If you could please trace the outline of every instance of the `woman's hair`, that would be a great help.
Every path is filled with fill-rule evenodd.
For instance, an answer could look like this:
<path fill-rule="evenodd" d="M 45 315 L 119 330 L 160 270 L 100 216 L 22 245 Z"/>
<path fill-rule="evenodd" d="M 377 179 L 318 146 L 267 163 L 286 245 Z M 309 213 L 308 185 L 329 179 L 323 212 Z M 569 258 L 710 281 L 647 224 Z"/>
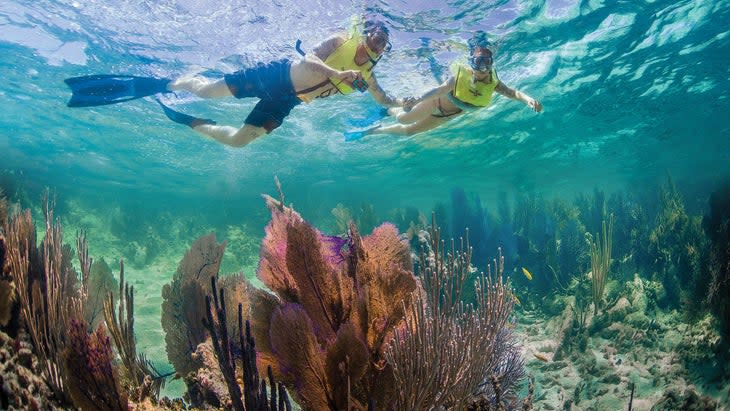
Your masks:
<path fill-rule="evenodd" d="M 468 41 L 469 52 L 472 54 L 475 48 L 488 48 L 492 45 L 488 40 L 486 32 L 480 30 L 475 32 L 473 36 Z"/>

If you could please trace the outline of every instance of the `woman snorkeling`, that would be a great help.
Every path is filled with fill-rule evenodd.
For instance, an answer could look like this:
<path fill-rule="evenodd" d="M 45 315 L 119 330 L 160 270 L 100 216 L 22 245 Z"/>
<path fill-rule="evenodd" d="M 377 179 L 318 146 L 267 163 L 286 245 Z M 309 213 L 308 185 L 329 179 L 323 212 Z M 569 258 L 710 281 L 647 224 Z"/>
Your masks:
<path fill-rule="evenodd" d="M 455 64 L 454 75 L 442 84 L 418 98 L 404 100 L 404 106 L 389 109 L 389 114 L 394 115 L 399 123 L 385 126 L 380 125 L 364 131 L 359 131 L 346 134 L 346 138 L 350 140 L 374 134 L 414 135 L 435 128 L 462 114 L 489 106 L 495 91 L 500 94 L 515 100 L 521 101 L 537 112 L 542 111 L 542 104 L 525 93 L 508 87 L 499 80 L 493 65 L 493 54 L 492 47 L 485 32 L 478 30 L 468 42 L 469 52 L 468 66 L 463 64 Z"/>

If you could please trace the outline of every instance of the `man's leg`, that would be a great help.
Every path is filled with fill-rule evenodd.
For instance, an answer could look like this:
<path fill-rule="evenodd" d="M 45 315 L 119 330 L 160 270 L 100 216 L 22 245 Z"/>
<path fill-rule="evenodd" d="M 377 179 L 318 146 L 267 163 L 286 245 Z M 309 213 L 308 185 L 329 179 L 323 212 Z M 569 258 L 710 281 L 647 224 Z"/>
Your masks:
<path fill-rule="evenodd" d="M 239 129 L 228 126 L 219 126 L 211 124 L 201 124 L 191 127 L 196 131 L 202 134 L 210 137 L 224 144 L 234 147 L 242 147 L 259 137 L 272 131 L 281 125 L 284 119 L 300 101 L 294 96 L 289 96 L 276 100 L 260 100 L 255 106 L 245 120 L 244 126 Z"/>
<path fill-rule="evenodd" d="M 225 79 L 219 79 L 215 80 L 197 76 L 192 77 L 183 77 L 175 80 L 168 85 L 168 89 L 172 91 L 179 91 L 181 90 L 190 92 L 202 98 L 216 98 L 233 96 L 227 84 Z"/>
<path fill-rule="evenodd" d="M 254 126 L 249 124 L 245 124 L 239 129 L 229 126 L 221 126 L 209 124 L 201 124 L 192 127 L 195 131 L 205 136 L 210 137 L 223 144 L 233 147 L 242 147 L 259 137 L 267 133 L 266 128 Z"/>
<path fill-rule="evenodd" d="M 268 131 L 265 128 L 249 124 L 245 124 L 239 129 L 228 126 L 219 126 L 212 120 L 199 118 L 192 116 L 173 110 L 165 105 L 159 100 L 157 100 L 166 116 L 172 120 L 180 124 L 187 125 L 197 132 L 205 136 L 210 137 L 224 144 L 234 147 L 240 147 L 244 146 Z"/>

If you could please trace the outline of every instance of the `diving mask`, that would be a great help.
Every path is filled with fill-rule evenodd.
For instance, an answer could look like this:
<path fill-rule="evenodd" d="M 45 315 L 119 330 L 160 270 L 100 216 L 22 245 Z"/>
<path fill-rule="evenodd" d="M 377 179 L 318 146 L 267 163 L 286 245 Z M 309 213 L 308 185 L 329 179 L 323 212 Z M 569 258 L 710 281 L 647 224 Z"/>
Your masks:
<path fill-rule="evenodd" d="M 469 57 L 469 63 L 472 69 L 479 71 L 488 71 L 492 67 L 493 61 L 492 55 L 473 56 Z"/>

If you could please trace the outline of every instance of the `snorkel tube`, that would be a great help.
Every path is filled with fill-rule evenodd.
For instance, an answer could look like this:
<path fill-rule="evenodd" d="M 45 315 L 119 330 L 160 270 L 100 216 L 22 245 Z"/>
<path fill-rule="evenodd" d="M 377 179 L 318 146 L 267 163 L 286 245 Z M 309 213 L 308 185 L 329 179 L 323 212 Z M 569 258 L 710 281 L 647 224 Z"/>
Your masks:
<path fill-rule="evenodd" d="M 295 48 L 298 53 L 302 56 L 305 56 L 306 54 L 302 49 L 301 47 L 302 41 L 299 39 L 296 40 Z"/>

